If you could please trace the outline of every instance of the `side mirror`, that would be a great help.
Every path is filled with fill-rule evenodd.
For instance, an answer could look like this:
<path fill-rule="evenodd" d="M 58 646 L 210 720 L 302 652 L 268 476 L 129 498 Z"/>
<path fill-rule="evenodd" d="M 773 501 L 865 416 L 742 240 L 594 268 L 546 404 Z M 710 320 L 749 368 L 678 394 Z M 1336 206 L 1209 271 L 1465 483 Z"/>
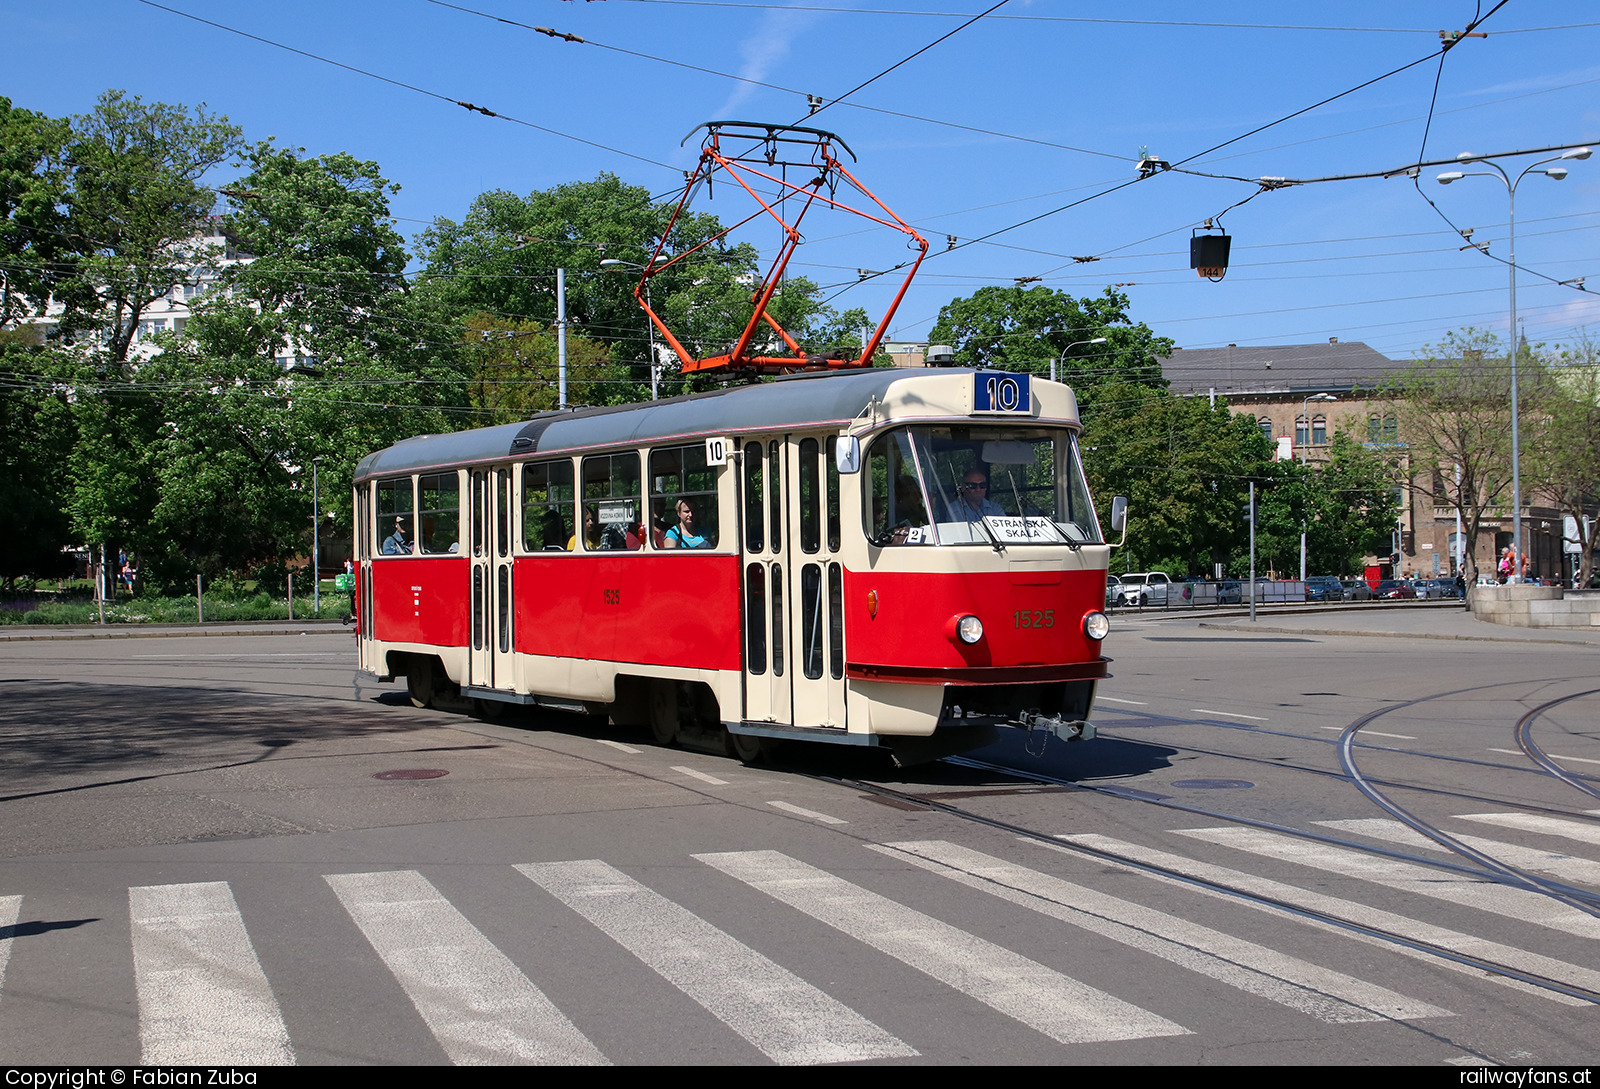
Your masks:
<path fill-rule="evenodd" d="M 1128 502 L 1127 496 L 1114 496 L 1112 507 L 1110 522 L 1113 531 L 1121 534 L 1121 539 L 1114 547 L 1121 547 L 1126 542 Z"/>
<path fill-rule="evenodd" d="M 857 436 L 841 436 L 837 443 L 835 454 L 836 466 L 840 474 L 852 474 L 858 472 L 861 466 L 861 448 Z"/>

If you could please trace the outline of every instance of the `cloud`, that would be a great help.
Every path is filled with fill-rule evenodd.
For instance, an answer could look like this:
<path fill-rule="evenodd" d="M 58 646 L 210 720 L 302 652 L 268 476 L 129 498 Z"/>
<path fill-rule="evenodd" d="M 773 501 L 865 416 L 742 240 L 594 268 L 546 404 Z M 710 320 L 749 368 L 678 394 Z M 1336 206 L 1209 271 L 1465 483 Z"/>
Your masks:
<path fill-rule="evenodd" d="M 769 74 L 779 67 L 803 31 L 816 22 L 818 13 L 783 9 L 766 11 L 755 33 L 739 44 L 738 51 L 744 62 L 736 74 L 746 80 L 767 81 Z M 715 119 L 730 119 L 735 117 L 734 111 L 760 89 L 749 83 L 739 83 L 712 115 Z"/>

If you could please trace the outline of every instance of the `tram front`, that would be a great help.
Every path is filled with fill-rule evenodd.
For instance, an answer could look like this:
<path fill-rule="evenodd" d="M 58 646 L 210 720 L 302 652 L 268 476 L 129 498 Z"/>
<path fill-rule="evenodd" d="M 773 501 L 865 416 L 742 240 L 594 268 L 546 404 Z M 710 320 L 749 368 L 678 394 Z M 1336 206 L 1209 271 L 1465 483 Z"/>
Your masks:
<path fill-rule="evenodd" d="M 954 751 L 986 743 L 1001 726 L 1042 731 L 1073 741 L 1094 736 L 1089 720 L 1097 681 L 1108 674 L 1101 646 L 1109 627 L 1102 608 L 1109 551 L 1086 485 L 1079 453 L 1077 401 L 1069 387 L 1010 374 L 956 372 L 895 384 L 865 422 L 844 439 L 840 461 L 857 493 L 855 546 L 843 560 L 846 671 L 850 693 L 868 716 L 867 729 L 905 756 L 929 750 Z"/>

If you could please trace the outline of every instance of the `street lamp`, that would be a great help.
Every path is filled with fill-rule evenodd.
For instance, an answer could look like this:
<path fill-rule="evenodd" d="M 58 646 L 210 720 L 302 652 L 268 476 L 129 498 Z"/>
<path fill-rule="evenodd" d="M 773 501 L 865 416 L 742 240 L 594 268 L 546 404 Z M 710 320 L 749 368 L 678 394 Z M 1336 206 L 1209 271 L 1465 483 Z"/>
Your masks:
<path fill-rule="evenodd" d="M 1107 342 L 1107 337 L 1098 337 L 1092 339 L 1079 341 L 1071 343 L 1063 349 L 1061 355 L 1051 360 L 1051 372 L 1050 377 L 1052 381 L 1057 380 L 1057 363 L 1061 359 L 1075 347 L 1088 345 L 1103 344 Z"/>
<path fill-rule="evenodd" d="M 322 456 L 317 456 L 312 459 L 313 471 L 313 502 L 314 506 L 313 523 L 313 584 L 314 612 L 320 615 L 320 553 L 319 544 L 320 510 L 318 491 L 318 467 L 323 460 Z"/>
<path fill-rule="evenodd" d="M 1516 274 L 1514 233 L 1515 217 L 1514 205 L 1516 188 L 1526 175 L 1537 173 L 1558 181 L 1567 177 L 1568 170 L 1563 166 L 1546 167 L 1551 163 L 1569 160 L 1585 160 L 1591 156 L 1591 148 L 1579 147 L 1529 165 L 1513 181 L 1504 169 L 1492 161 L 1475 159 L 1469 153 L 1459 156 L 1464 161 L 1478 161 L 1494 170 L 1492 174 L 1486 171 L 1452 171 L 1439 174 L 1436 179 L 1443 186 L 1469 176 L 1499 177 L 1507 189 L 1509 206 L 1508 251 L 1510 319 L 1509 338 L 1513 526 L 1513 551 L 1515 558 L 1509 582 L 1520 583 L 1526 562 L 1523 543 L 1520 481 L 1519 402 L 1517 359 L 1516 290 Z"/>
<path fill-rule="evenodd" d="M 1334 395 L 1325 392 L 1311 395 L 1304 399 L 1302 415 L 1306 424 L 1306 441 L 1302 446 L 1302 464 L 1306 465 L 1308 461 L 1308 451 L 1312 441 L 1312 427 L 1309 412 L 1309 403 L 1313 401 L 1322 402 L 1334 402 L 1339 399 Z"/>
<path fill-rule="evenodd" d="M 1306 431 L 1306 441 L 1301 447 L 1303 467 L 1308 465 L 1308 457 L 1312 436 L 1312 422 L 1309 413 L 1309 403 L 1313 401 L 1324 402 L 1335 402 L 1338 398 L 1334 395 L 1323 392 L 1310 395 L 1304 399 L 1302 417 L 1305 421 Z M 1303 519 L 1300 546 L 1300 581 L 1305 582 L 1307 575 L 1307 525 Z M 1298 425 L 1296 429 L 1298 435 Z"/>
<path fill-rule="evenodd" d="M 658 400 L 658 385 L 659 369 L 654 340 L 654 323 L 647 320 L 647 334 L 649 346 L 649 361 L 651 385 L 651 400 Z M 644 264 L 613 258 L 607 258 L 600 261 L 600 267 L 607 270 L 624 269 L 643 273 L 648 268 Z M 645 304 L 651 307 L 649 293 L 649 281 L 644 280 Z M 656 258 L 651 267 L 657 264 L 662 264 L 671 259 L 663 255 Z"/>

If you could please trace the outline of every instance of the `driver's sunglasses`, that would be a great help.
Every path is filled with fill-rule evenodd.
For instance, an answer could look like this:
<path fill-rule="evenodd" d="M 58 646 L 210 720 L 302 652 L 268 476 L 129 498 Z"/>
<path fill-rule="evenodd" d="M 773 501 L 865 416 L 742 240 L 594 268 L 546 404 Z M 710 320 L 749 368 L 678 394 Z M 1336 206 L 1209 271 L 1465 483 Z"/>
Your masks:
<path fill-rule="evenodd" d="M 961 484 L 961 490 L 966 491 L 987 490 L 987 484 L 983 482 L 973 483 L 969 482 Z"/>

